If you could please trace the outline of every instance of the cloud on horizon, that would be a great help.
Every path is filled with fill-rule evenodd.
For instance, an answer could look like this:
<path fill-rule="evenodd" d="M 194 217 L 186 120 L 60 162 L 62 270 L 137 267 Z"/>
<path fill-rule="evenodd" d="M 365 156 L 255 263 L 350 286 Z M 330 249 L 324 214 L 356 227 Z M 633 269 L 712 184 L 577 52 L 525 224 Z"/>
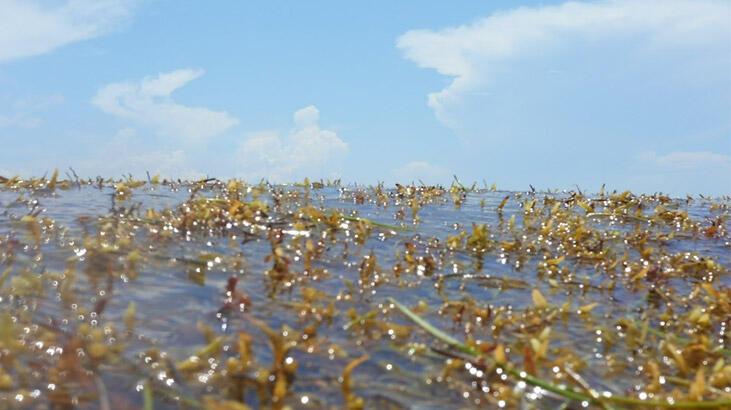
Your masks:
<path fill-rule="evenodd" d="M 251 180 L 265 178 L 272 182 L 290 182 L 307 178 L 333 178 L 338 176 L 340 163 L 348 152 L 348 145 L 333 131 L 322 129 L 319 124 L 319 111 L 315 106 L 311 105 L 294 112 L 293 118 L 295 127 L 283 137 L 276 131 L 264 131 L 250 134 L 238 147 L 238 165 L 241 177 Z"/>
<path fill-rule="evenodd" d="M 216 111 L 203 107 L 190 107 L 175 102 L 170 96 L 174 91 L 203 75 L 204 71 L 199 69 L 179 69 L 152 77 L 146 77 L 139 81 L 129 81 L 109 84 L 100 89 L 92 99 L 92 103 L 104 112 L 128 121 L 135 125 L 148 128 L 162 136 L 181 140 L 187 143 L 203 142 L 223 133 L 238 124 L 238 120 L 225 111 Z"/>
<path fill-rule="evenodd" d="M 27 0 L 0 0 L 0 64 L 11 61 L 46 53 L 63 46 L 103 35 L 114 29 L 130 15 L 136 1 L 130 0 L 67 0 L 56 6 L 50 6 L 39 1 Z"/>
<path fill-rule="evenodd" d="M 709 169 L 718 168 L 726 170 L 731 178 L 731 156 L 707 151 L 700 151 L 698 152 L 672 152 L 663 155 L 659 155 L 654 152 L 649 152 L 639 156 L 642 161 L 649 161 L 662 168 L 673 171 L 696 171 L 704 169 Z"/>
<path fill-rule="evenodd" d="M 674 188 L 664 190 L 676 195 L 693 194 L 728 195 L 728 182 L 731 178 L 731 155 L 721 154 L 708 151 L 674 151 L 661 154 L 653 151 L 638 154 L 630 169 L 643 169 L 642 173 L 635 173 L 627 178 L 631 181 L 649 187 L 658 187 L 669 184 Z M 645 192 L 653 192 L 650 188 Z"/>
<path fill-rule="evenodd" d="M 401 183 L 409 183 L 422 181 L 427 184 L 445 184 L 449 182 L 451 178 L 448 170 L 442 166 L 436 165 L 426 161 L 412 161 L 393 170 L 392 175 L 395 181 Z"/>
<path fill-rule="evenodd" d="M 194 179 L 202 178 L 204 174 L 194 169 L 185 150 L 178 146 L 163 148 L 148 149 L 143 137 L 133 128 L 126 127 L 121 129 L 106 142 L 93 152 L 93 156 L 79 163 L 78 170 L 82 176 L 94 176 L 101 172 L 106 176 L 125 176 L 131 174 L 142 179 L 148 171 L 151 175 L 158 175 L 169 178 Z"/>

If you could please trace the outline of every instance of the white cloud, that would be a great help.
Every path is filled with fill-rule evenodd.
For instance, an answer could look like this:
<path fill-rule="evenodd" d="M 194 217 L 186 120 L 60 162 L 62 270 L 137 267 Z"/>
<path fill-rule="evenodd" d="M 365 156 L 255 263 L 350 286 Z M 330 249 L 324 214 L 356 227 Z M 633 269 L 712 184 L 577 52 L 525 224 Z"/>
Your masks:
<path fill-rule="evenodd" d="M 261 178 L 266 178 L 273 182 L 291 182 L 305 178 L 336 177 L 339 163 L 348 152 L 348 145 L 333 131 L 321 129 L 319 125 L 319 110 L 314 106 L 308 106 L 295 112 L 293 118 L 296 127 L 283 137 L 276 131 L 267 131 L 250 134 L 239 146 L 238 154 L 242 177 L 254 180 Z"/>
<path fill-rule="evenodd" d="M 203 174 L 191 168 L 189 164 L 189 159 L 185 151 L 176 147 L 165 149 L 146 149 L 142 138 L 134 128 L 122 128 L 110 140 L 93 153 L 93 158 L 80 163 L 78 171 L 85 175 L 92 175 L 101 174 L 106 177 L 132 174 L 139 178 L 143 178 L 148 171 L 152 176 L 158 174 L 164 177 L 187 179 L 199 179 Z"/>
<path fill-rule="evenodd" d="M 40 1 L 26 0 L 0 0 L 0 63 L 45 53 L 62 46 L 102 35 L 113 29 L 130 14 L 134 1 L 128 0 L 67 0 L 56 6 L 49 6 Z"/>
<path fill-rule="evenodd" d="M 420 181 L 420 180 L 428 184 L 443 184 L 449 181 L 449 172 L 443 167 L 424 161 L 412 161 L 392 171 L 392 174 L 397 182 L 402 183 L 408 183 Z"/>
<path fill-rule="evenodd" d="M 101 88 L 92 100 L 93 104 L 105 112 L 151 129 L 164 136 L 183 139 L 187 142 L 203 141 L 220 134 L 238 124 L 238 120 L 224 111 L 215 111 L 202 107 L 191 107 L 179 104 L 171 99 L 171 93 L 204 74 L 202 70 L 180 69 L 166 73 L 162 73 L 154 77 L 145 77 L 141 81 L 113 83 Z"/>
<path fill-rule="evenodd" d="M 660 154 L 650 151 L 636 156 L 633 163 L 629 167 L 630 172 L 625 181 L 630 188 L 637 188 L 645 192 L 653 192 L 660 191 L 679 196 L 702 193 L 716 195 L 726 195 L 730 194 L 728 181 L 731 181 L 731 155 L 708 151 L 677 151 Z"/>
<path fill-rule="evenodd" d="M 700 189 L 697 182 L 707 178 L 703 189 L 716 192 L 726 184 L 721 172 L 678 172 L 651 161 L 641 163 L 635 153 L 655 151 L 704 151 L 728 153 L 729 102 L 731 95 L 731 23 L 731 2 L 724 0 L 607 0 L 517 8 L 495 13 L 467 24 L 434 30 L 410 30 L 396 41 L 405 58 L 444 76 L 448 81 L 429 95 L 428 102 L 438 120 L 449 127 L 459 139 L 454 145 L 460 149 L 459 154 L 444 159 L 461 178 L 479 180 L 488 174 L 502 185 L 518 190 L 529 185 L 554 188 L 599 186 L 605 181 L 608 186 L 627 187 L 651 192 L 657 189 Z"/>
<path fill-rule="evenodd" d="M 721 168 L 731 172 L 731 156 L 707 151 L 688 152 L 680 151 L 661 155 L 654 152 L 650 152 L 645 154 L 639 158 L 643 161 L 647 161 L 659 167 L 667 169 L 681 171 L 704 170 L 710 170 L 716 168 Z"/>
<path fill-rule="evenodd" d="M 731 66 L 731 56 L 728 46 L 731 35 L 731 2 L 707 0 L 620 0 L 587 3 L 570 2 L 555 6 L 527 7 L 494 14 L 470 24 L 439 30 L 415 30 L 407 32 L 398 39 L 397 46 L 405 56 L 421 67 L 434 69 L 439 73 L 452 78 L 451 84 L 440 91 L 429 94 L 428 102 L 440 120 L 451 126 L 455 125 L 454 111 L 458 111 L 460 102 L 474 94 L 489 93 L 494 82 L 511 76 L 514 65 L 534 64 L 537 69 L 559 75 L 563 70 L 544 66 L 552 64 L 565 64 L 569 53 L 584 62 L 617 52 L 616 42 L 621 43 L 619 57 L 612 62 L 615 73 L 604 75 L 608 81 L 623 73 L 632 62 L 635 51 L 650 60 L 657 59 L 657 50 L 670 50 L 681 55 L 674 69 L 692 71 L 691 76 L 698 77 L 691 68 L 699 65 L 720 63 L 723 72 Z M 698 58 L 697 52 L 708 54 L 710 58 Z M 601 73 L 587 73 L 602 77 Z M 703 81 L 695 77 L 692 81 Z"/>

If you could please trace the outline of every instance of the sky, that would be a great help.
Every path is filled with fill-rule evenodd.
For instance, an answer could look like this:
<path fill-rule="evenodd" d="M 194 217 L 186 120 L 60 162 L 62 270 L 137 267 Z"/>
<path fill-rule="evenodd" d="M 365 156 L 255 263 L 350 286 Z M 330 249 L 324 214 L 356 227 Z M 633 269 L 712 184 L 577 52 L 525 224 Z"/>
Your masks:
<path fill-rule="evenodd" d="M 315 0 L 308 1 L 60 0 L 0 0 L 0 175 L 38 176 L 72 166 L 80 176 L 145 176 L 145 172 L 174 178 L 235 177 L 253 181 L 289 182 L 323 178 L 366 184 L 402 182 L 449 183 L 456 174 L 463 183 L 493 184 L 504 189 L 538 188 L 599 190 L 603 183 L 610 189 L 674 194 L 731 194 L 731 0 L 526 1 L 422 0 L 350 2 Z"/>

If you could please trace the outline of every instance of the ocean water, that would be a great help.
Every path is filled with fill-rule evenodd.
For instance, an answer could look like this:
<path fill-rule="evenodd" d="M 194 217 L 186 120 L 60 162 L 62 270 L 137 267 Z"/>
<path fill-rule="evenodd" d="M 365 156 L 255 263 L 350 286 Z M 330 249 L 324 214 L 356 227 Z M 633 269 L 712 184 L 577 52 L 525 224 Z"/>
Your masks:
<path fill-rule="evenodd" d="M 332 408 L 363 405 L 367 408 L 433 409 L 502 406 L 509 408 L 581 408 L 581 403 L 507 375 L 491 361 L 503 349 L 512 367 L 588 395 L 586 385 L 600 394 L 655 400 L 695 400 L 689 389 L 701 368 L 708 388 L 700 398 L 715 401 L 729 387 L 714 385 L 723 374 L 713 367 L 728 354 L 731 250 L 728 228 L 728 199 L 643 197 L 569 192 L 509 192 L 486 189 L 334 186 L 320 188 L 296 186 L 243 187 L 235 196 L 227 183 L 212 181 L 207 184 L 146 184 L 120 195 L 119 184 L 0 188 L 0 272 L 5 271 L 0 290 L 0 312 L 3 316 L 0 360 L 7 383 L 1 383 L 0 404 L 14 408 L 131 408 L 153 404 L 155 409 L 224 405 L 225 400 L 239 401 L 251 407 Z M 438 329 L 484 353 L 483 360 L 459 352 L 409 319 L 391 301 L 410 308 Z M 257 212 L 230 219 L 233 202 L 266 204 Z M 205 202 L 229 212 L 217 217 L 191 210 L 191 204 Z M 677 382 L 655 383 L 650 368 Z M 350 373 L 344 370 L 358 358 L 365 358 Z M 484 238 L 474 234 L 484 225 Z"/>

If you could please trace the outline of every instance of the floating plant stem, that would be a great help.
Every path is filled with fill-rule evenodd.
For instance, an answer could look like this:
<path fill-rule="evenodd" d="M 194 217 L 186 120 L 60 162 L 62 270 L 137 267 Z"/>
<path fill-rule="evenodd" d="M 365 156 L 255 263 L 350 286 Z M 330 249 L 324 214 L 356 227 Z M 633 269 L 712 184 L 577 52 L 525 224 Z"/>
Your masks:
<path fill-rule="evenodd" d="M 666 408 L 721 408 L 731 406 L 731 399 L 727 400 L 704 401 L 692 402 L 681 401 L 670 403 L 657 400 L 643 400 L 636 398 L 613 395 L 605 396 L 600 399 L 554 384 L 548 381 L 531 375 L 526 372 L 518 370 L 507 363 L 495 363 L 504 369 L 507 373 L 528 383 L 572 400 L 584 401 L 601 405 L 603 401 L 635 406 Z M 470 355 L 475 359 L 484 360 L 487 358 L 475 350 L 435 327 L 403 305 L 392 298 L 388 298 L 389 302 L 416 324 L 433 336 L 450 346 Z"/>
<path fill-rule="evenodd" d="M 365 218 L 361 217 L 355 217 L 347 216 L 343 215 L 342 218 L 349 221 L 354 222 L 362 222 L 378 227 L 391 230 L 398 231 L 408 231 L 411 230 L 405 227 L 377 222 L 370 219 Z"/>
<path fill-rule="evenodd" d="M 145 382 L 143 390 L 143 410 L 154 410 L 154 402 L 153 389 L 152 382 L 149 380 Z"/>
<path fill-rule="evenodd" d="M 606 410 L 613 410 L 614 408 L 603 399 L 596 390 L 593 389 L 583 377 L 577 373 L 573 371 L 570 367 L 563 367 L 563 371 L 567 373 L 584 391 L 586 393 L 596 400 L 601 407 Z"/>
<path fill-rule="evenodd" d="M 99 400 L 99 406 L 100 410 L 111 410 L 111 407 L 108 394 L 107 389 L 103 381 L 99 375 L 95 375 L 94 380 L 98 392 Z"/>
<path fill-rule="evenodd" d="M 474 356 L 478 356 L 479 354 L 476 350 L 460 342 L 456 339 L 435 327 L 403 305 L 392 298 L 388 298 L 389 302 L 395 305 L 399 310 L 416 324 L 421 327 L 433 336 L 450 346 L 464 353 Z"/>

